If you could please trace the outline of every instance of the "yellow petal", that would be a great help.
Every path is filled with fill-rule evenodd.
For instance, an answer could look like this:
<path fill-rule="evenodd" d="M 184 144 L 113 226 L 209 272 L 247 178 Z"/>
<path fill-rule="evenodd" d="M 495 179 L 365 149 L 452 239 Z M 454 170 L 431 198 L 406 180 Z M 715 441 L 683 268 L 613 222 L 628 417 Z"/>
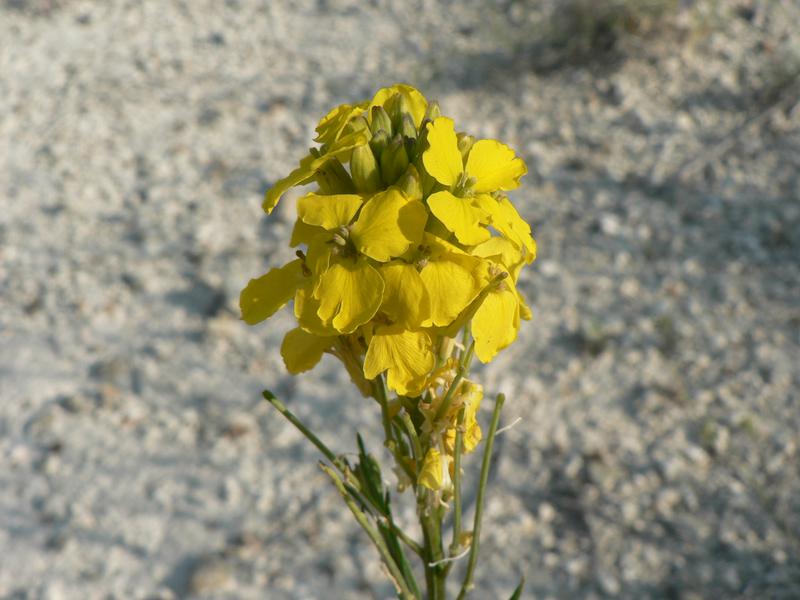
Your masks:
<path fill-rule="evenodd" d="M 319 362 L 324 352 L 332 346 L 336 337 L 320 337 L 307 332 L 300 328 L 296 328 L 289 331 L 284 337 L 281 347 L 281 354 L 287 369 L 289 373 L 296 374 L 310 370 Z"/>
<path fill-rule="evenodd" d="M 249 324 L 256 324 L 268 318 L 287 303 L 294 296 L 297 289 L 305 280 L 303 273 L 301 260 L 297 259 L 279 268 L 273 268 L 264 275 L 256 279 L 251 279 L 245 289 L 241 291 L 239 304 L 243 320 Z"/>
<path fill-rule="evenodd" d="M 298 199 L 297 206 L 298 217 L 307 224 L 321 227 L 327 230 L 332 230 L 348 225 L 360 207 L 363 201 L 361 196 L 353 194 L 321 195 L 310 193 Z"/>
<path fill-rule="evenodd" d="M 429 147 L 423 152 L 423 163 L 427 172 L 443 185 L 450 187 L 454 186 L 457 182 L 464 169 L 461 156 L 458 147 L 453 121 L 446 117 L 440 117 L 427 125 L 427 139 Z"/>
<path fill-rule="evenodd" d="M 490 292 L 476 312 L 472 320 L 471 329 L 475 342 L 475 354 L 484 363 L 490 362 L 499 351 L 512 343 L 516 338 L 519 325 L 519 307 L 516 292 L 511 289 L 506 281 L 503 288 Z"/>
<path fill-rule="evenodd" d="M 519 187 L 519 179 L 527 173 L 527 168 L 522 159 L 516 157 L 514 151 L 506 145 L 494 140 L 479 140 L 471 148 L 466 165 L 466 172 L 472 177 L 478 179 L 473 188 L 476 193 L 491 192 L 499 190 L 510 190 Z"/>
<path fill-rule="evenodd" d="M 428 205 L 431 211 L 449 230 L 453 232 L 460 243 L 467 245 L 473 245 L 481 243 L 490 237 L 490 232 L 479 224 L 484 213 L 481 209 L 474 206 L 469 200 L 456 197 L 448 191 L 441 191 L 431 195 L 428 199 Z"/>
<path fill-rule="evenodd" d="M 523 263 L 523 258 L 519 247 L 507 239 L 495 236 L 478 245 L 471 249 L 470 253 L 474 256 L 490 259 L 494 262 L 499 263 L 505 270 L 510 271 L 514 270 Z"/>
<path fill-rule="evenodd" d="M 536 259 L 536 244 L 531 235 L 531 229 L 529 225 L 519 214 L 511 202 L 506 198 L 501 198 L 499 201 L 487 194 L 482 194 L 475 197 L 475 203 L 483 209 L 489 216 L 489 223 L 504 237 L 520 248 L 524 248 L 523 258 L 528 265 Z"/>
<path fill-rule="evenodd" d="M 433 491 L 437 491 L 442 488 L 443 480 L 443 472 L 444 472 L 441 453 L 435 448 L 429 448 L 425 456 L 418 478 L 417 483 Z"/>
<path fill-rule="evenodd" d="M 349 157 L 353 149 L 367 143 L 369 138 L 366 131 L 361 130 L 345 135 L 329 147 L 324 154 L 317 156 L 312 153 L 302 159 L 299 166 L 286 177 L 278 181 L 267 191 L 262 207 L 266 213 L 270 214 L 280 199 L 290 188 L 301 184 L 314 176 L 315 171 L 321 167 L 332 158 L 340 158 Z"/>
<path fill-rule="evenodd" d="M 325 232 L 325 230 L 320 227 L 309 225 L 305 223 L 300 219 L 296 219 L 291 235 L 290 244 L 291 247 L 295 247 L 301 244 L 309 244 L 313 241 L 315 237 Z"/>
<path fill-rule="evenodd" d="M 310 280 L 307 284 L 297 289 L 294 300 L 294 313 L 300 327 L 310 333 L 320 336 L 327 336 L 336 335 L 338 332 L 329 324 L 324 323 L 319 317 L 318 312 L 320 304 L 318 300 L 313 297 L 313 287 Z"/>
<path fill-rule="evenodd" d="M 480 286 L 468 269 L 448 258 L 431 260 L 419 272 L 428 293 L 430 305 L 430 318 L 424 322 L 424 326 L 446 326 L 456 319 L 460 313 L 480 292 Z"/>
<path fill-rule="evenodd" d="M 427 101 L 423 95 L 414 87 L 404 84 L 397 84 L 389 87 L 383 88 L 377 92 L 370 103 L 369 107 L 376 106 L 384 106 L 387 101 L 393 96 L 398 93 L 404 95 L 408 101 L 415 126 L 419 128 L 427 108 Z"/>
<path fill-rule="evenodd" d="M 434 359 L 431 340 L 425 331 L 409 331 L 397 326 L 377 328 L 370 339 L 364 363 L 364 374 L 366 378 L 373 379 L 386 370 L 388 387 L 401 395 L 415 396 L 419 394 L 425 386 L 429 372 L 433 369 Z"/>
<path fill-rule="evenodd" d="M 526 249 L 525 259 L 526 263 L 530 264 L 535 260 L 537 248 L 535 241 L 531 235 L 531 227 L 520 215 L 509 199 L 504 197 L 499 200 L 500 213 L 504 221 L 504 228 L 509 239 L 516 242 Z"/>
<path fill-rule="evenodd" d="M 472 452 L 482 439 L 482 432 L 477 420 L 477 414 L 483 395 L 483 387 L 477 384 L 470 384 L 469 395 L 466 405 L 464 424 L 465 428 L 464 441 L 464 453 Z"/>
<path fill-rule="evenodd" d="M 350 333 L 373 317 L 380 306 L 384 289 L 384 282 L 377 270 L 361 258 L 355 261 L 347 260 L 333 263 L 321 276 L 312 296 L 321 302 L 317 313 L 323 323 L 330 323 L 340 333 Z"/>
<path fill-rule="evenodd" d="M 322 232 L 313 237 L 308 243 L 308 250 L 306 258 L 306 265 L 311 270 L 314 275 L 320 275 L 326 271 L 330 264 L 332 253 L 332 245 L 329 243 L 332 237 L 330 233 L 320 228 Z"/>
<path fill-rule="evenodd" d="M 425 284 L 415 266 L 401 261 L 394 261 L 380 268 L 380 273 L 385 282 L 384 298 L 380 310 L 393 322 L 411 329 L 417 329 L 422 326 L 422 322 L 430 318 L 430 304 Z"/>
<path fill-rule="evenodd" d="M 454 426 L 449 428 L 444 439 L 446 452 L 453 454 L 455 449 L 455 443 L 457 416 L 462 406 L 465 407 L 463 445 L 463 453 L 469 453 L 476 447 L 482 438 L 482 433 L 477 420 L 477 414 L 483 395 L 483 386 L 464 379 L 458 390 L 458 394 L 454 402 L 455 408 L 451 417 Z"/>
<path fill-rule="evenodd" d="M 262 205 L 263 210 L 268 214 L 270 214 L 282 196 L 292 187 L 299 185 L 312 176 L 314 172 L 313 164 L 317 159 L 312 155 L 304 157 L 300 162 L 300 165 L 296 168 L 287 176 L 278 181 L 266 192 L 265 199 Z"/>
<path fill-rule="evenodd" d="M 319 123 L 316 128 L 317 136 L 314 140 L 323 145 L 333 143 L 339 136 L 342 131 L 350 120 L 361 113 L 365 110 L 365 103 L 357 105 L 343 104 L 331 110 Z"/>
<path fill-rule="evenodd" d="M 391 188 L 374 196 L 364 205 L 358 218 L 351 230 L 351 238 L 359 252 L 379 262 L 383 262 L 402 255 L 410 248 L 421 241 L 428 213 L 421 202 L 408 200 L 398 189 Z"/>

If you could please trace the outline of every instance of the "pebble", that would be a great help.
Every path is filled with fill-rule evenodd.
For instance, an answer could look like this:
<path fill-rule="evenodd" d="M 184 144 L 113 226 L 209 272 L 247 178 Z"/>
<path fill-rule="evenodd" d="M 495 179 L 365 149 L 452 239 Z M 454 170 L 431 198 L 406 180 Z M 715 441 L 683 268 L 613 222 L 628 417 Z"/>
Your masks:
<path fill-rule="evenodd" d="M 189 592 L 193 594 L 204 594 L 222 590 L 230 586 L 233 582 L 233 572 L 231 566 L 226 562 L 220 559 L 207 559 L 199 562 L 195 567 L 192 572 L 189 584 Z"/>

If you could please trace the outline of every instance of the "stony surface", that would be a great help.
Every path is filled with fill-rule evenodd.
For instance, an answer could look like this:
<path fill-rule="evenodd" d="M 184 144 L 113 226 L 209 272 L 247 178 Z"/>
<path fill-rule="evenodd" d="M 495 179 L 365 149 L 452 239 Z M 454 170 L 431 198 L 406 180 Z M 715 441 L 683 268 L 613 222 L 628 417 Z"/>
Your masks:
<path fill-rule="evenodd" d="M 262 387 L 271 387 L 342 452 L 353 446 L 339 430 L 376 430 L 377 410 L 360 399 L 333 362 L 325 360 L 312 375 L 290 379 L 276 349 L 289 317 L 250 329 L 237 320 L 237 294 L 248 279 L 288 256 L 289 203 L 268 220 L 259 211 L 260 193 L 289 169 L 308 146 L 316 119 L 335 103 L 366 97 L 378 86 L 400 80 L 417 84 L 468 131 L 509 141 L 525 157 L 532 172 L 514 198 L 535 229 L 540 257 L 522 283 L 536 314 L 516 344 L 478 374 L 490 388 L 510 394 L 505 421 L 523 420 L 501 436 L 475 598 L 506 598 L 524 572 L 531 598 L 800 598 L 800 103 L 800 6 L 793 0 L 691 2 L 628 35 L 615 35 L 592 57 L 564 52 L 557 40 L 574 33 L 552 2 L 448 2 L 208 0 L 0 0 L 0 597 L 21 599 L 178 598 L 391 598 L 374 554 L 316 467 L 313 449 L 259 400 Z"/>

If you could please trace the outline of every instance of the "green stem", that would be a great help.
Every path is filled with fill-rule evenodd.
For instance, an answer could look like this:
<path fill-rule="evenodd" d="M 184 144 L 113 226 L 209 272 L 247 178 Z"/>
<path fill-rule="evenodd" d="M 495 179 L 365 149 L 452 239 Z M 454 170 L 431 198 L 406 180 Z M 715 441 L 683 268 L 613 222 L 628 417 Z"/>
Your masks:
<path fill-rule="evenodd" d="M 428 591 L 428 600 L 445 600 L 446 586 L 446 575 L 441 565 L 434 565 L 443 558 L 443 551 L 441 541 L 441 521 L 438 510 L 422 513 L 420 517 L 422 526 L 425 545 L 425 572 Z M 425 503 L 423 498 L 421 502 L 423 512 Z"/>
<path fill-rule="evenodd" d="M 365 531 L 378 550 L 395 584 L 402 599 L 414 600 L 415 597 L 410 590 L 402 572 L 393 558 L 384 540 L 379 533 L 370 523 L 367 517 L 358 507 L 347 491 L 344 484 L 338 474 L 330 467 L 320 462 L 320 467 L 330 478 L 340 493 L 346 504 L 358 522 Z"/>
<path fill-rule="evenodd" d="M 474 350 L 474 340 L 472 340 L 460 362 L 456 374 L 441 403 L 435 414 L 434 422 L 437 423 L 446 416 L 458 387 L 466 372 L 468 372 Z"/>
<path fill-rule="evenodd" d="M 451 557 L 455 556 L 460 546 L 462 510 L 461 483 L 461 461 L 463 449 L 463 427 L 465 415 L 465 406 L 459 410 L 455 439 L 453 484 L 454 490 L 454 511 L 453 534 L 452 541 L 449 550 Z M 451 563 L 448 566 L 448 572 Z"/>
<path fill-rule="evenodd" d="M 387 390 L 382 376 L 378 375 L 373 381 L 373 387 L 376 399 L 380 405 L 385 438 L 385 443 L 394 455 L 394 451 L 391 445 L 393 441 L 393 437 L 390 417 L 389 419 Z"/>
<path fill-rule="evenodd" d="M 288 420 L 313 444 L 317 447 L 324 456 L 344 474 L 345 470 L 343 462 L 312 432 L 279 400 L 267 389 L 262 392 L 263 397 L 269 402 Z"/>
<path fill-rule="evenodd" d="M 487 485 L 493 443 L 496 433 L 501 410 L 506 397 L 502 394 L 498 394 L 493 412 L 489 431 L 483 457 L 476 503 L 473 530 L 473 534 L 466 575 L 459 594 L 456 600 L 463 600 L 468 590 L 471 589 L 475 566 L 477 561 L 485 489 Z"/>

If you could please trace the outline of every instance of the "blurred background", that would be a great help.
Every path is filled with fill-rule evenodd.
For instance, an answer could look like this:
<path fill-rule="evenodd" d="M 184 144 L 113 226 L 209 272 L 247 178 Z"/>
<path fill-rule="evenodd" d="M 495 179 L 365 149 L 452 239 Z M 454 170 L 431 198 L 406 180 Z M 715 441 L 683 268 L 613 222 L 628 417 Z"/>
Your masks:
<path fill-rule="evenodd" d="M 289 315 L 252 329 L 238 320 L 238 292 L 249 280 L 287 258 L 294 194 L 269 219 L 260 211 L 261 194 L 308 150 L 317 120 L 333 105 L 369 98 L 380 86 L 403 81 L 417 86 L 470 134 L 502 139 L 524 156 L 530 172 L 512 198 L 533 227 L 540 255 L 521 283 L 535 314 L 515 344 L 477 374 L 489 391 L 508 394 L 504 422 L 522 421 L 499 437 L 475 598 L 507 598 L 523 573 L 529 598 L 799 598 L 800 590 L 800 4 L 795 0 L 542 0 L 466 1 L 310 0 L 0 0 L 0 599 L 390 598 L 374 553 L 317 467 L 315 450 L 259 398 L 268 386 L 340 452 L 353 450 L 352 429 L 378 430 L 377 408 L 359 396 L 332 359 L 298 379 L 286 375 L 277 349 Z"/>

